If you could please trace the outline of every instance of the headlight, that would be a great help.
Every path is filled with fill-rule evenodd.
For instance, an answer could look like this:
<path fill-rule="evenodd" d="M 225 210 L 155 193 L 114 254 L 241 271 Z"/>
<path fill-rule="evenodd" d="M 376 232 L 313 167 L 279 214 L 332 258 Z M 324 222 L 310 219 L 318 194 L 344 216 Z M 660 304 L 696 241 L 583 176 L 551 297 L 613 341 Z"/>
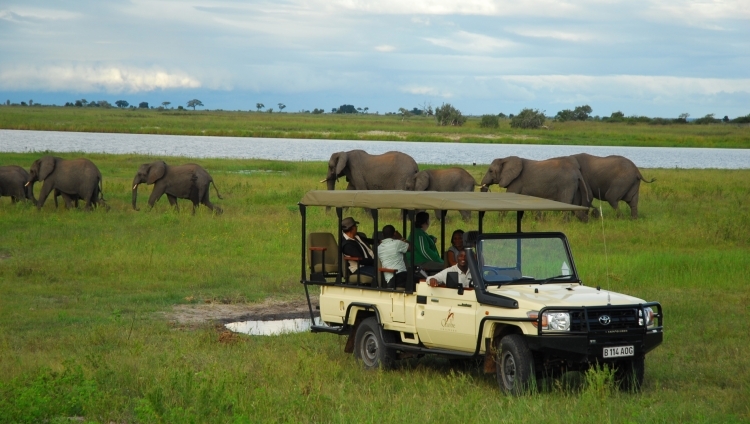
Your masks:
<path fill-rule="evenodd" d="M 542 314 L 542 330 L 565 331 L 570 331 L 570 316 L 569 312 L 553 311 L 547 311 Z M 537 319 L 538 317 L 538 311 L 531 311 L 527 313 L 527 317 Z M 537 328 L 538 321 L 531 323 Z"/>
<path fill-rule="evenodd" d="M 645 315 L 646 323 L 646 327 L 649 327 L 654 325 L 654 313 L 652 309 L 653 308 L 647 307 L 642 310 L 639 311 L 639 325 L 643 327 L 644 317 Z"/>

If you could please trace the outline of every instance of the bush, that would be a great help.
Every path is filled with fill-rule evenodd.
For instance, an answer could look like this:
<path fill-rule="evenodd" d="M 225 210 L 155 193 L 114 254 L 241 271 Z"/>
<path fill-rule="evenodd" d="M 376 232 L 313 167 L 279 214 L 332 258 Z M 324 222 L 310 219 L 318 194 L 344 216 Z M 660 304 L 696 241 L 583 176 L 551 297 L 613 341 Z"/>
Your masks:
<path fill-rule="evenodd" d="M 705 125 L 714 123 L 718 123 L 721 121 L 718 119 L 714 118 L 714 114 L 708 114 L 703 117 L 695 120 L 694 123 L 700 125 Z"/>
<path fill-rule="evenodd" d="M 482 128 L 498 128 L 499 126 L 499 120 L 498 116 L 492 115 L 483 115 L 480 122 L 479 126 Z"/>
<path fill-rule="evenodd" d="M 459 110 L 455 108 L 450 104 L 444 103 L 443 105 L 435 109 L 435 115 L 438 126 L 445 126 L 449 125 L 454 126 L 461 126 L 465 123 L 467 118 L 463 116 Z"/>
<path fill-rule="evenodd" d="M 566 109 L 558 112 L 555 118 L 555 120 L 562 122 L 569 121 L 585 121 L 589 119 L 589 115 L 592 111 L 592 108 L 588 105 L 583 105 L 577 107 L 573 110 Z"/>
<path fill-rule="evenodd" d="M 534 129 L 538 129 L 542 127 L 546 119 L 544 113 L 534 109 L 527 109 L 522 110 L 519 114 L 513 117 L 510 124 L 511 128 Z"/>
<path fill-rule="evenodd" d="M 730 121 L 730 122 L 735 123 L 750 123 L 750 114 L 746 115 L 748 116 L 738 117 L 736 118 Z"/>

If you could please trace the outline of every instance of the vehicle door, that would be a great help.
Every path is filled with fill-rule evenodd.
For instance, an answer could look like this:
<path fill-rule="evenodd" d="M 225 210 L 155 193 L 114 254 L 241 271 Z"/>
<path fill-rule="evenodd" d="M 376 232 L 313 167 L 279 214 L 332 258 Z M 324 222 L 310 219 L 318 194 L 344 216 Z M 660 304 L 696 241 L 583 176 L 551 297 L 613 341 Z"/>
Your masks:
<path fill-rule="evenodd" d="M 424 295 L 424 303 L 417 304 L 417 326 L 420 338 L 427 346 L 464 351 L 474 351 L 476 345 L 477 335 L 476 317 L 478 304 L 473 288 L 466 288 L 460 296 L 457 288 L 437 287 L 431 287 L 425 283 L 419 283 L 418 295 Z"/>

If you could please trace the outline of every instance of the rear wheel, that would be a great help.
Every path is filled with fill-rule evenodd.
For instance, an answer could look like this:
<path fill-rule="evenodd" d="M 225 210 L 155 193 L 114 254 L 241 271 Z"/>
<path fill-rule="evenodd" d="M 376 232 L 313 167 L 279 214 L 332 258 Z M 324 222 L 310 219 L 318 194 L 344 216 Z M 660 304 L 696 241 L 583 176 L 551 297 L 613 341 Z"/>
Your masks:
<path fill-rule="evenodd" d="M 615 374 L 615 378 L 621 391 L 631 392 L 639 392 L 643 384 L 645 372 L 645 358 L 642 357 L 626 361 L 619 362 Z"/>
<path fill-rule="evenodd" d="M 365 369 L 374 369 L 379 368 L 386 369 L 390 369 L 393 365 L 395 353 L 392 349 L 385 347 L 382 333 L 390 343 L 391 338 L 390 334 L 382 330 L 375 317 L 369 317 L 362 321 L 357 330 L 355 337 L 355 356 L 362 361 Z"/>
<path fill-rule="evenodd" d="M 502 338 L 498 355 L 496 362 L 496 376 L 500 390 L 515 395 L 520 395 L 528 392 L 531 388 L 531 383 L 535 381 L 533 356 L 522 335 L 512 334 Z"/>

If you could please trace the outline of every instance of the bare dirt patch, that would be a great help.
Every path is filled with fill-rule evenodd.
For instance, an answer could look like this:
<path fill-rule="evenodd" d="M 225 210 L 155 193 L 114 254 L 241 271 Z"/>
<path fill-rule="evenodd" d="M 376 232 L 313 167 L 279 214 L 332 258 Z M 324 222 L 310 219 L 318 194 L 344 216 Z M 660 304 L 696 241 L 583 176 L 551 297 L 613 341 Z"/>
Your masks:
<path fill-rule="evenodd" d="M 252 321 L 266 321 L 286 319 L 305 318 L 310 317 L 310 312 L 306 298 L 281 300 L 270 298 L 261 303 L 249 304 L 233 304 L 213 303 L 176 305 L 171 311 L 163 313 L 166 319 L 180 326 L 197 326 L 205 324 L 224 324 L 233 322 Z M 311 296 L 312 309 L 315 316 L 320 316 L 316 307 L 319 303 L 317 296 Z"/>

